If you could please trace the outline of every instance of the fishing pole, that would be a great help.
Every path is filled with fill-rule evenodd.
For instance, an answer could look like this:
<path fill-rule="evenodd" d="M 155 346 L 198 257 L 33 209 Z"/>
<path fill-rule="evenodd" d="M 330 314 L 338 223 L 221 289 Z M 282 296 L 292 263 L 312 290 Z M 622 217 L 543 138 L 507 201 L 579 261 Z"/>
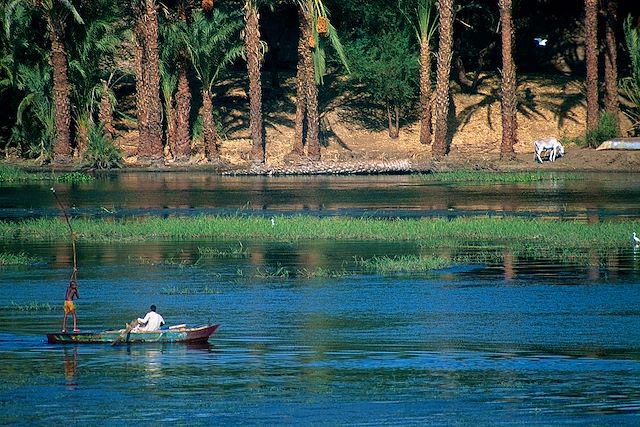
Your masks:
<path fill-rule="evenodd" d="M 69 217 L 65 208 L 58 197 L 55 190 L 52 186 L 50 189 L 54 196 L 64 215 L 67 224 L 69 229 L 72 244 L 73 258 L 73 270 L 71 280 L 74 280 L 76 275 L 77 269 L 77 261 L 75 239 L 75 235 L 72 228 Z"/>

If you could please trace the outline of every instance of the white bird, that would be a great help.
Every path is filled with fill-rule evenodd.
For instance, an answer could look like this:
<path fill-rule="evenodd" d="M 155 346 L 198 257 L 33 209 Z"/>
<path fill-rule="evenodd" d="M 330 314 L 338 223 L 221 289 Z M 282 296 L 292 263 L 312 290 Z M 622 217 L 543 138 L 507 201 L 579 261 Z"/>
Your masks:
<path fill-rule="evenodd" d="M 272 217 L 271 220 L 271 226 L 274 227 L 275 227 L 275 218 Z M 634 234 L 635 236 L 635 233 Z"/>
<path fill-rule="evenodd" d="M 632 238 L 636 246 L 639 245 L 640 245 L 640 239 L 637 235 L 636 232 L 633 232 L 633 234 Z"/>
<path fill-rule="evenodd" d="M 546 47 L 547 45 L 548 39 L 540 37 L 533 38 L 536 42 L 538 46 L 542 47 Z"/>

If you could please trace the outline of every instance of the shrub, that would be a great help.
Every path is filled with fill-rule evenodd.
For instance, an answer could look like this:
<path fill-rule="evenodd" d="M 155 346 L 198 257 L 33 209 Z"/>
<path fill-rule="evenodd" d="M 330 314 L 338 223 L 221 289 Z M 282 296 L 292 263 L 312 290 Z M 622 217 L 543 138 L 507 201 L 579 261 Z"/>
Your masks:
<path fill-rule="evenodd" d="M 619 125 L 615 116 L 611 113 L 607 112 L 603 112 L 598 121 L 596 128 L 592 130 L 588 130 L 583 137 L 569 138 L 562 137 L 560 141 L 564 146 L 567 143 L 573 143 L 579 146 L 584 147 L 596 148 L 605 141 L 619 136 Z"/>
<path fill-rule="evenodd" d="M 122 154 L 106 137 L 102 125 L 97 126 L 93 124 L 88 127 L 89 143 L 86 151 L 83 157 L 83 166 L 100 169 L 105 169 L 118 168 L 122 166 Z"/>
<path fill-rule="evenodd" d="M 596 148 L 605 141 L 619 136 L 619 125 L 616 117 L 611 112 L 604 112 L 600 117 L 596 128 L 585 133 L 585 144 L 587 147 Z"/>

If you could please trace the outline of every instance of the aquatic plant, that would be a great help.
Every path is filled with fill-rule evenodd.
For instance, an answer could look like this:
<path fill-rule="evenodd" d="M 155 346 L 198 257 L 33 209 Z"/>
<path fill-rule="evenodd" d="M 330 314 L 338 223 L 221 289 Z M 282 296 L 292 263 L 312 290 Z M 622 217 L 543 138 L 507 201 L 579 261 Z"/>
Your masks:
<path fill-rule="evenodd" d="M 53 307 L 49 303 L 45 303 L 31 302 L 24 304 L 18 304 L 12 301 L 9 309 L 17 311 L 52 311 Z"/>
<path fill-rule="evenodd" d="M 423 257 L 412 255 L 399 256 L 389 257 L 385 256 L 366 259 L 355 259 L 355 263 L 363 272 L 380 274 L 401 273 L 417 273 L 440 269 L 453 265 L 452 261 L 439 257 Z"/>
<path fill-rule="evenodd" d="M 488 183 L 528 183 L 542 181 L 575 180 L 579 178 L 579 174 L 564 173 L 560 174 L 551 172 L 535 171 L 501 172 L 489 171 L 453 171 L 449 172 L 436 172 L 429 174 L 419 174 L 415 176 L 424 181 L 445 182 L 465 182 Z"/>
<path fill-rule="evenodd" d="M 332 218 L 301 216 L 279 218 L 274 228 L 268 219 L 257 217 L 225 217 L 207 216 L 188 218 L 91 219 L 74 218 L 74 228 L 78 241 L 113 242 L 160 240 L 193 240 L 197 239 L 294 241 L 314 240 L 414 241 L 431 246 L 447 243 L 452 247 L 485 242 L 495 242 L 506 245 L 516 242 L 520 246 L 553 247 L 560 248 L 623 247 L 628 246 L 632 231 L 640 229 L 640 221 L 607 222 L 589 223 L 577 220 L 562 220 L 530 218 L 458 218 L 451 220 L 440 218 L 414 219 Z M 3 240 L 36 241 L 40 240 L 61 241 L 68 239 L 68 231 L 61 220 L 53 218 L 40 218 L 14 222 L 0 221 L 0 236 Z"/>
<path fill-rule="evenodd" d="M 57 176 L 54 174 L 39 172 L 29 172 L 12 165 L 0 165 L 0 182 L 13 182 L 36 181 L 54 181 L 66 183 L 77 183 L 88 182 L 94 180 L 94 177 L 86 173 L 77 171 L 67 173 Z"/>
<path fill-rule="evenodd" d="M 258 268 L 256 271 L 256 276 L 262 278 L 276 278 L 285 279 L 290 277 L 291 272 L 288 268 L 281 266 L 273 268 Z"/>
<path fill-rule="evenodd" d="M 194 291 L 190 288 L 186 286 L 172 286 L 170 287 L 166 287 L 162 288 L 161 293 L 161 294 L 168 295 L 189 295 L 194 294 Z"/>
<path fill-rule="evenodd" d="M 56 181 L 60 182 L 69 183 L 80 183 L 89 182 L 95 179 L 94 177 L 86 173 L 82 172 L 76 172 L 78 171 L 74 172 L 66 173 L 57 177 Z"/>
<path fill-rule="evenodd" d="M 32 257 L 23 252 L 16 253 L 2 252 L 0 255 L 0 266 L 21 266 L 32 265 L 36 263 L 42 261 L 38 258 Z"/>
<path fill-rule="evenodd" d="M 202 256 L 206 256 L 222 258 L 245 258 L 249 256 L 249 251 L 243 246 L 242 242 L 238 242 L 240 246 L 236 247 L 231 247 L 227 250 L 222 250 L 215 248 L 198 247 L 198 253 Z"/>
<path fill-rule="evenodd" d="M 19 168 L 15 166 L 3 164 L 4 165 L 0 165 L 0 182 L 14 182 L 25 181 L 29 179 L 30 174 Z"/>

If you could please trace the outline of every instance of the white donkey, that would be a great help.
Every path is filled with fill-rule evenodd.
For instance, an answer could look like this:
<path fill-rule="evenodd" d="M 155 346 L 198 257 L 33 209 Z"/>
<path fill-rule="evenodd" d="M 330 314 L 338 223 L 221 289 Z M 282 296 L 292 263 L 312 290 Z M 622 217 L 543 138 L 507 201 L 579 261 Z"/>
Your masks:
<path fill-rule="evenodd" d="M 542 153 L 548 152 L 549 159 L 552 163 L 558 157 L 563 156 L 565 152 L 564 147 L 560 144 L 556 138 L 547 138 L 534 141 L 534 144 L 536 161 L 542 163 Z"/>

